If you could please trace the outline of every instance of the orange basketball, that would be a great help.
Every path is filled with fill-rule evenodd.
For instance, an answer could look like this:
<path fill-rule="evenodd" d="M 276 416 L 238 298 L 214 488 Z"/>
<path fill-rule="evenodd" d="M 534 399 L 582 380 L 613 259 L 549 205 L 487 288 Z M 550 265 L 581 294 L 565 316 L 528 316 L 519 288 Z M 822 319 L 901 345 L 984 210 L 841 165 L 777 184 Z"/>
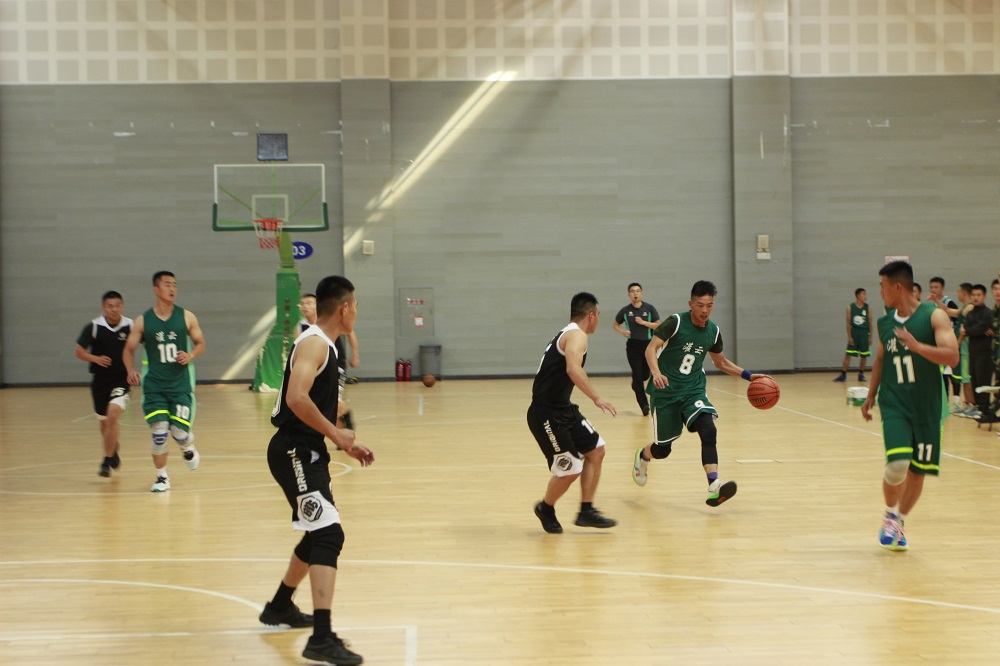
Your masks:
<path fill-rule="evenodd" d="M 759 377 L 751 381 L 747 391 L 747 399 L 753 407 L 764 410 L 769 409 L 778 403 L 780 395 L 780 390 L 776 382 L 771 377 Z"/>
<path fill-rule="evenodd" d="M 425 387 L 432 387 L 436 382 L 436 377 L 432 374 L 423 374 L 422 381 Z"/>

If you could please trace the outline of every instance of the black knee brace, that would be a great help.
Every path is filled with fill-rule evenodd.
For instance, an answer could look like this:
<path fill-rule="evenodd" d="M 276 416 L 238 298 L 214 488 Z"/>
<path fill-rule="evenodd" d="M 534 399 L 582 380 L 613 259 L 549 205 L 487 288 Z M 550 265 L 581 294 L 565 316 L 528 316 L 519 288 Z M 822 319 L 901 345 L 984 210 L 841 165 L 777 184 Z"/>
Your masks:
<path fill-rule="evenodd" d="M 663 444 L 656 443 L 652 443 L 650 452 L 653 459 L 664 459 L 668 457 L 672 450 L 672 442 L 667 442 Z"/>
<path fill-rule="evenodd" d="M 339 555 L 342 549 L 345 539 L 344 531 L 339 523 L 335 523 L 311 532 L 312 541 L 310 555 L 308 561 L 310 565 L 322 565 L 336 568 Z"/>
<path fill-rule="evenodd" d="M 703 465 L 718 465 L 717 438 L 717 431 L 712 414 L 703 412 L 696 419 L 692 425 L 694 431 L 698 433 L 701 440 L 701 456 Z"/>
<path fill-rule="evenodd" d="M 311 555 L 312 543 L 312 538 L 311 533 L 306 532 L 295 548 L 294 553 L 297 558 L 305 563 L 309 563 Z"/>

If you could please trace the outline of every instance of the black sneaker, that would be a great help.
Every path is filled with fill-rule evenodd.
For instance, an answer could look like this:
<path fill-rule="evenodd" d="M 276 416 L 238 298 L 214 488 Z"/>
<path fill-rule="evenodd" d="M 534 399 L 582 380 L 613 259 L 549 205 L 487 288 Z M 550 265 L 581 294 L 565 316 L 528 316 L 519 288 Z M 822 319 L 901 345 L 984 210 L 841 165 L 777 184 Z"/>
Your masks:
<path fill-rule="evenodd" d="M 591 508 L 585 511 L 581 511 L 576 518 L 575 525 L 583 527 L 608 528 L 615 526 L 618 521 L 605 517 L 599 510 Z"/>
<path fill-rule="evenodd" d="M 735 496 L 737 489 L 737 483 L 734 481 L 729 481 L 722 483 L 720 479 L 709 486 L 709 496 L 706 500 L 706 504 L 711 507 L 716 507 L 720 505 Z"/>
<path fill-rule="evenodd" d="M 104 461 L 101 463 L 98 475 L 106 478 L 111 476 L 111 471 L 112 467 L 109 462 L 110 458 L 104 458 Z"/>
<path fill-rule="evenodd" d="M 311 636 L 308 640 L 302 656 L 307 659 L 332 664 L 336 666 L 355 666 L 363 663 L 363 657 L 349 649 L 346 643 L 339 639 L 335 633 L 321 639 Z"/>
<path fill-rule="evenodd" d="M 846 382 L 846 373 L 841 372 L 837 377 L 832 380 L 835 382 Z"/>
<path fill-rule="evenodd" d="M 115 451 L 113 455 L 109 460 L 109 464 L 112 469 L 118 469 L 121 463 L 121 460 L 119 454 L 119 447 L 117 444 Z"/>
<path fill-rule="evenodd" d="M 859 373 L 858 376 L 858 381 L 864 382 L 865 380 L 866 382 L 866 378 L 864 373 Z"/>
<path fill-rule="evenodd" d="M 563 529 L 555 515 L 554 508 L 547 512 L 543 509 L 543 502 L 541 501 L 534 506 L 534 512 L 540 521 L 545 532 L 553 534 L 557 534 L 562 533 Z"/>
<path fill-rule="evenodd" d="M 304 628 L 313 626 L 313 615 L 305 614 L 293 603 L 288 609 L 278 610 L 269 602 L 267 602 L 258 620 L 265 625 L 274 626 L 281 624 L 288 625 L 293 628 Z"/>
<path fill-rule="evenodd" d="M 989 412 L 985 412 L 979 417 L 974 420 L 979 424 L 991 424 L 1000 422 L 1000 418 L 996 414 Z"/>

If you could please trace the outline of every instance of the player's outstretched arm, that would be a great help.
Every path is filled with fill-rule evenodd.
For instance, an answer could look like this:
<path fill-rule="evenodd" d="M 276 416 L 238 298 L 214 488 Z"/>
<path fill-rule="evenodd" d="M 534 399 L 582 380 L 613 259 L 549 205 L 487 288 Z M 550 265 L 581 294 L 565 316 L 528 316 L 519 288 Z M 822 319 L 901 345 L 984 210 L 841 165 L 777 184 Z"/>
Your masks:
<path fill-rule="evenodd" d="M 873 417 L 871 410 L 874 404 L 880 384 L 884 349 L 876 324 L 874 327 L 874 338 L 876 342 L 875 357 L 870 371 L 869 390 L 867 398 L 861 408 L 861 412 L 864 420 L 871 421 Z"/>

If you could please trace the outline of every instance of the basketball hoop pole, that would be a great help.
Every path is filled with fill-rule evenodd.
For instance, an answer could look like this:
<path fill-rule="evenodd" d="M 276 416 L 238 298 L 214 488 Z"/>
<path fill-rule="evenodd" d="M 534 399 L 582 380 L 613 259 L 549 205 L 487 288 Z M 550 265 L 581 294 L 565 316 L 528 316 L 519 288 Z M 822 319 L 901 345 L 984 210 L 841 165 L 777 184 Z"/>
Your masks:
<path fill-rule="evenodd" d="M 280 260 L 279 265 L 280 268 L 295 268 L 295 264 L 293 256 L 293 248 L 290 236 L 287 231 L 281 230 L 279 238 L 279 256 Z"/>

